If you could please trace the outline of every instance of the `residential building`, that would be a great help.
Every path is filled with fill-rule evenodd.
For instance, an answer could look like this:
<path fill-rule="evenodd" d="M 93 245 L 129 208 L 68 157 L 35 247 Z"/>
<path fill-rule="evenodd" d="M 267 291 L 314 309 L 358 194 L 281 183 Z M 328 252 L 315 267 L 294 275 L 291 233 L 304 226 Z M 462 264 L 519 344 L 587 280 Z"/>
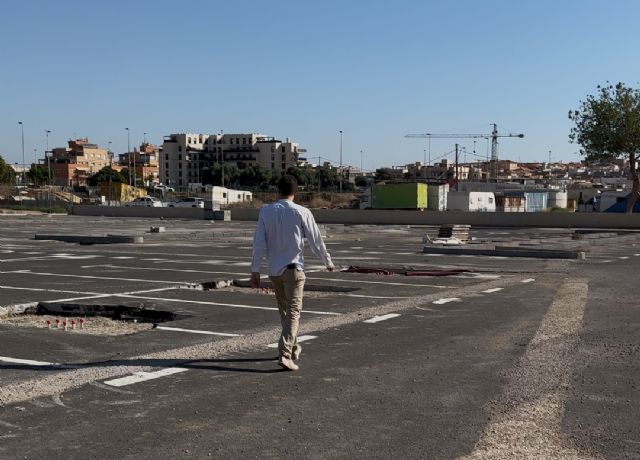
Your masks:
<path fill-rule="evenodd" d="M 86 186 L 88 178 L 110 164 L 109 152 L 95 144 L 89 142 L 88 138 L 81 138 L 74 140 L 68 140 L 68 147 L 56 148 L 53 149 L 49 160 L 54 184 L 62 186 Z"/>
<path fill-rule="evenodd" d="M 148 187 L 161 183 L 159 166 L 160 150 L 158 146 L 146 142 L 141 144 L 138 151 L 135 147 L 133 151 L 119 155 L 119 164 L 121 168 L 130 168 L 134 169 L 137 175 L 143 178 L 143 184 Z"/>
<path fill-rule="evenodd" d="M 186 187 L 190 183 L 201 183 L 203 171 L 217 164 L 235 165 L 241 170 L 253 165 L 257 165 L 275 171 L 284 171 L 290 167 L 298 166 L 299 161 L 305 161 L 298 155 L 307 151 L 299 148 L 299 144 L 287 140 L 283 141 L 261 134 L 205 134 L 179 133 L 165 136 L 159 161 L 161 182 L 172 187 Z"/>

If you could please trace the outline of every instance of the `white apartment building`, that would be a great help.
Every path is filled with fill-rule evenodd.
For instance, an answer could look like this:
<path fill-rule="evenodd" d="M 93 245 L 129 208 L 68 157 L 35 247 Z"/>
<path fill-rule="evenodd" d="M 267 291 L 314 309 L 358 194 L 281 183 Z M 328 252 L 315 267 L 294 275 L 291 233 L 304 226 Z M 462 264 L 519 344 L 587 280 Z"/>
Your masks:
<path fill-rule="evenodd" d="M 307 151 L 299 148 L 298 144 L 287 139 L 283 142 L 272 137 L 257 133 L 247 134 L 205 134 L 179 133 L 165 136 L 159 163 L 160 167 L 160 180 L 166 185 L 174 187 L 186 187 L 190 183 L 201 183 L 202 171 L 217 163 L 234 164 L 241 170 L 256 164 L 275 171 L 283 171 L 292 166 L 297 166 L 300 159 L 299 154 Z"/>

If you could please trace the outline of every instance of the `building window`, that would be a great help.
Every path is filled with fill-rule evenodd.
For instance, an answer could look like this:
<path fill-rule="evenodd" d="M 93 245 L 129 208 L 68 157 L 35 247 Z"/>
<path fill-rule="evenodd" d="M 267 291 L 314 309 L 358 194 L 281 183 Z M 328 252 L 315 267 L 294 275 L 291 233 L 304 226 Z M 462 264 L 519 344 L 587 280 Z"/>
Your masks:
<path fill-rule="evenodd" d="M 182 163 L 179 163 L 178 165 L 179 169 L 182 169 Z"/>
<path fill-rule="evenodd" d="M 182 146 L 178 146 L 178 152 L 182 152 Z"/>
<path fill-rule="evenodd" d="M 166 153 L 165 158 L 168 162 L 169 158 L 169 155 L 167 154 Z"/>
<path fill-rule="evenodd" d="M 271 165 L 271 169 L 275 169 L 275 163 L 272 162 Z"/>
<path fill-rule="evenodd" d="M 282 146 L 281 149 L 281 150 L 283 153 L 286 152 L 285 147 L 286 146 Z"/>
<path fill-rule="evenodd" d="M 272 154 L 271 157 L 271 161 L 275 161 L 275 154 Z"/>
<path fill-rule="evenodd" d="M 286 161 L 286 154 L 282 154 L 282 159 L 281 157 L 282 161 Z"/>
<path fill-rule="evenodd" d="M 242 144 L 245 145 L 246 143 L 246 138 L 242 138 Z"/>
<path fill-rule="evenodd" d="M 230 142 L 229 142 L 232 146 L 233 142 L 233 138 L 230 138 Z"/>
<path fill-rule="evenodd" d="M 182 170 L 178 171 L 178 176 L 181 177 L 182 177 L 182 171 L 180 171 Z"/>
<path fill-rule="evenodd" d="M 283 162 L 282 164 L 282 168 L 280 169 L 284 169 L 282 170 L 286 169 L 286 163 Z"/>
<path fill-rule="evenodd" d="M 238 138 L 236 138 L 236 144 L 239 145 L 240 143 L 240 139 Z"/>
<path fill-rule="evenodd" d="M 187 139 L 187 143 L 190 144 L 191 142 L 191 137 L 188 137 Z"/>
<path fill-rule="evenodd" d="M 181 161 L 182 161 L 182 156 L 180 153 L 178 156 L 178 160 Z"/>
<path fill-rule="evenodd" d="M 169 164 L 167 161 L 165 164 L 165 169 L 168 170 L 169 168 Z M 168 172 L 167 173 L 168 175 Z"/>

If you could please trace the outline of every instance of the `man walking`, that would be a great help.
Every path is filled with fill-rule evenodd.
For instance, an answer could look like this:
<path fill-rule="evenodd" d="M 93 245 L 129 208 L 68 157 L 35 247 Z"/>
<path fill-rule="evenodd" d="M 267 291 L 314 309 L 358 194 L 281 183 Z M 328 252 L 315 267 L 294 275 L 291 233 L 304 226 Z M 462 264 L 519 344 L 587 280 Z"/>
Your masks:
<path fill-rule="evenodd" d="M 266 251 L 268 271 L 275 292 L 282 324 L 282 331 L 279 343 L 279 365 L 288 370 L 298 370 L 299 366 L 294 362 L 300 358 L 301 348 L 297 341 L 297 334 L 302 306 L 303 290 L 305 281 L 303 252 L 304 246 L 303 237 L 307 239 L 314 254 L 319 257 L 329 271 L 333 270 L 334 266 L 324 244 L 313 215 L 308 209 L 294 203 L 293 199 L 297 191 L 297 181 L 292 175 L 284 175 L 278 183 L 279 197 L 277 202 L 261 207 L 254 237 L 251 282 L 253 288 L 260 288 L 260 263 Z"/>

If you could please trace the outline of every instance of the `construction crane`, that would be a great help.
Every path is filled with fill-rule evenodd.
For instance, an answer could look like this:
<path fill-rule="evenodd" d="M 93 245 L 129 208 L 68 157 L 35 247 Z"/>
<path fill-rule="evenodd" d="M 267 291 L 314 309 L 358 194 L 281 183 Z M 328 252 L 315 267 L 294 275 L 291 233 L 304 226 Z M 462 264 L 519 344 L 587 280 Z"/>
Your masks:
<path fill-rule="evenodd" d="M 491 139 L 491 160 L 497 172 L 498 150 L 498 137 L 512 137 L 523 138 L 525 134 L 515 134 L 511 133 L 505 134 L 499 134 L 497 128 L 497 124 L 493 123 L 493 131 L 489 134 L 435 134 L 431 133 L 417 134 L 408 134 L 404 136 L 407 138 L 426 138 L 430 139 L 435 138 L 444 139 L 448 138 L 452 139 L 465 138 L 478 138 Z"/>

